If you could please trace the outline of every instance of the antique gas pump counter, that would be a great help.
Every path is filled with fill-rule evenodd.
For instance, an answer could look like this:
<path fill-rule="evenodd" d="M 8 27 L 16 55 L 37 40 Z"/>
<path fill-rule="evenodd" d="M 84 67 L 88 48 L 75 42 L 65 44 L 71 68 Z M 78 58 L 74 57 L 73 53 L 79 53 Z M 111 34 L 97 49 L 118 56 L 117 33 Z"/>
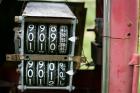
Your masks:
<path fill-rule="evenodd" d="M 37 2 L 28 2 L 21 16 L 15 16 L 15 20 L 18 24 L 19 22 L 19 27 L 15 28 L 15 45 L 16 53 L 18 54 L 11 55 L 7 55 L 7 60 L 14 61 L 20 61 L 20 63 L 18 66 L 18 71 L 20 72 L 20 76 L 18 88 L 19 89 L 23 91 L 27 89 L 57 89 L 73 91 L 74 87 L 72 84 L 74 72 L 74 69 L 76 69 L 76 66 L 74 66 L 74 59 L 78 59 L 76 57 L 74 58 L 75 43 L 76 39 L 75 33 L 76 25 L 78 22 L 77 18 L 75 16 L 67 5 L 63 3 L 59 3 Z"/>
<path fill-rule="evenodd" d="M 139 0 L 96 0 L 96 10 L 95 29 L 87 29 L 95 32 L 95 43 L 94 40 L 91 44 L 91 51 L 93 62 L 88 62 L 85 57 L 82 57 L 83 47 L 82 49 L 85 26 L 86 13 L 85 2 L 68 2 L 68 0 L 27 0 L 0 0 L 0 23 L 1 37 L 0 66 L 0 93 L 47 93 L 92 93 L 138 93 L 138 86 L 139 60 L 140 56 L 137 54 L 138 26 L 139 25 L 138 21 L 139 11 L 138 7 Z M 79 70 L 80 64 L 86 66 L 93 66 L 96 68 L 93 70 Z M 2 43 L 4 39 L 5 43 Z M 82 64 L 81 62 L 87 62 Z"/>

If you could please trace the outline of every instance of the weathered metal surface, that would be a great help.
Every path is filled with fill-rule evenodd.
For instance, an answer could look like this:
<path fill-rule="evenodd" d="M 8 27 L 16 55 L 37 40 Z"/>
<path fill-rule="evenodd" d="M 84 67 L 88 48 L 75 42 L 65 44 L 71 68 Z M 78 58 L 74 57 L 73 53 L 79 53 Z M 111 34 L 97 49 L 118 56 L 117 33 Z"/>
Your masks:
<path fill-rule="evenodd" d="M 110 15 L 111 15 L 110 20 L 111 18 L 110 25 L 110 30 L 111 28 L 110 34 L 111 32 L 110 36 L 107 36 L 111 39 L 110 42 L 110 53 L 109 60 L 110 58 L 109 65 L 109 93 L 132 93 L 132 87 L 133 73 L 133 69 L 132 67 L 128 65 L 133 55 L 133 54 L 137 52 L 137 11 L 137 1 L 139 0 L 110 0 L 111 4 L 111 8 Z"/>
<path fill-rule="evenodd" d="M 6 60 L 9 61 L 13 61 L 28 60 L 32 60 L 36 61 L 40 60 L 45 61 L 74 61 L 78 63 L 85 62 L 86 62 L 86 58 L 84 57 L 79 56 L 75 56 L 71 57 L 73 56 L 63 55 L 46 55 L 32 54 L 33 55 L 29 54 L 26 54 L 22 56 L 19 54 L 7 54 L 6 56 Z"/>
<path fill-rule="evenodd" d="M 58 24 L 56 23 L 63 24 L 69 24 L 73 23 L 74 20 L 69 19 L 65 18 L 63 18 L 63 20 L 59 18 L 49 18 L 45 17 L 47 18 L 40 17 L 36 18 L 37 17 L 27 17 L 25 18 L 26 22 L 35 22 L 48 23 L 53 23 Z"/>
<path fill-rule="evenodd" d="M 7 41 L 13 41 L 11 32 L 14 33 L 12 30 L 14 28 L 13 25 L 15 26 L 16 25 L 17 27 L 17 24 L 14 24 L 13 21 L 15 15 L 19 15 L 21 14 L 23 2 L 14 2 L 18 0 L 14 0 L 12 1 L 4 0 L 3 1 L 11 2 L 9 3 L 2 4 L 4 7 L 1 12 L 2 12 L 1 17 L 1 27 L 7 29 L 5 30 L 1 29 L 2 31 L 2 34 L 3 32 L 6 33 L 1 35 L 5 36 L 6 42 L 9 44 L 3 45 L 2 45 L 3 47 L 1 49 L 8 52 L 5 52 L 6 54 L 11 53 L 11 48 L 14 50 L 14 45 Z M 78 75 L 74 76 L 76 80 L 73 82 L 78 81 L 74 84 L 76 84 L 76 91 L 72 92 L 73 93 L 77 93 L 82 92 L 86 93 L 96 91 L 95 88 L 96 87 L 92 87 L 93 83 L 89 81 L 84 81 L 83 83 L 81 79 L 79 82 L 79 80 L 82 76 L 83 78 L 83 80 L 89 79 L 88 80 L 94 76 L 92 71 L 87 71 L 84 73 L 83 73 L 84 71 L 80 71 L 80 75 Z M 18 62 L 5 62 L 5 66 L 0 67 L 1 71 L 0 69 L 1 75 L 0 73 L 1 78 L 7 80 L 11 82 L 17 82 L 16 85 L 18 85 L 19 75 L 18 76 L 14 74 L 18 74 L 16 73 L 16 69 Z M 74 7 L 74 14 L 76 11 L 76 15 L 81 17 L 78 18 L 82 21 L 78 24 L 78 29 L 76 33 L 79 37 L 80 36 L 80 39 L 78 39 L 81 43 L 83 38 L 81 38 L 82 35 L 83 37 L 84 24 L 85 16 L 83 16 L 83 9 L 78 7 L 84 4 L 78 3 L 71 3 L 70 6 Z M 50 90 L 44 90 L 44 92 L 42 92 L 40 89 L 39 91 L 35 90 L 34 92 L 29 91 L 25 91 L 26 93 L 28 92 L 33 93 L 47 93 L 45 92 Z M 81 50 L 82 45 L 83 44 L 78 42 L 78 48 L 76 50 L 79 55 L 79 50 Z M 67 93 L 67 91 L 61 91 L 57 90 L 58 93 Z M 51 90 L 50 89 L 51 93 L 55 93 L 57 91 L 55 90 Z M 10 10 L 9 12 L 4 10 Z M 75 73 L 79 73 L 79 70 L 78 72 Z M 12 52 L 13 54 L 14 52 L 14 51 Z M 98 71 L 97 71 L 98 73 L 100 72 Z M 82 17 L 81 15 L 82 12 Z M 9 19 L 10 16 L 10 21 Z M 98 80 L 97 76 L 96 77 Z M 96 81 L 95 78 L 94 80 Z M 97 86 L 95 83 L 94 84 Z M 90 88 L 88 87 L 91 86 Z M 2 93 L 1 89 L 0 90 Z M 10 28 L 9 26 L 10 24 Z M 10 48 L 9 46 L 10 44 Z M 78 76 L 79 78 L 77 78 Z M 20 92 L 19 90 L 18 92 Z M 69 5 L 69 2 L 68 3 Z M 13 6 L 15 7 L 12 7 Z M 78 10 L 80 11 L 77 11 Z M 6 15 L 8 16 L 5 16 Z M 90 83 L 87 83 L 88 82 Z M 81 87 L 82 86 L 84 87 Z"/>
<path fill-rule="evenodd" d="M 102 93 L 108 93 L 109 81 L 109 71 L 110 67 L 109 69 L 110 55 L 110 38 L 108 37 L 103 37 L 103 61 L 102 76 L 102 91 L 101 89 Z M 103 36 L 110 36 L 110 0 L 104 0 L 104 15 L 103 19 L 104 17 L 103 24 Z"/>
<path fill-rule="evenodd" d="M 140 61 L 140 55 L 136 54 L 133 54 L 133 56 L 129 64 L 130 65 L 133 67 L 133 75 L 132 88 L 132 93 L 138 93 L 138 88 L 139 74 L 139 68 L 140 64 L 139 66 L 140 62 L 139 59 Z"/>
<path fill-rule="evenodd" d="M 66 18 L 71 18 L 75 19 L 76 18 L 72 12 L 71 11 L 66 4 L 62 3 L 61 4 L 59 3 L 51 3 L 37 2 L 29 2 L 26 7 L 24 11 L 23 12 L 23 16 L 29 16 L 44 17 L 51 17 Z"/>

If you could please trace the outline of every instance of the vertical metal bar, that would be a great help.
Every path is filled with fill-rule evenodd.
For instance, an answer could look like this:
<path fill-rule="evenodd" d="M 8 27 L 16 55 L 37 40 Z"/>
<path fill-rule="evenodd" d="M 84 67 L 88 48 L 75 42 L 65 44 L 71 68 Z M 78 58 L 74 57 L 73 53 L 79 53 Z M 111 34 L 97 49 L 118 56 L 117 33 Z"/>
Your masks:
<path fill-rule="evenodd" d="M 133 84 L 132 82 L 133 86 L 132 89 L 132 93 L 139 93 L 140 91 L 140 67 L 139 69 L 140 61 L 140 57 L 138 57 L 138 61 L 137 59 L 138 65 L 134 65 L 133 72 Z M 137 0 L 137 9 L 138 7 L 137 11 L 138 9 L 137 13 L 138 11 L 137 16 L 137 22 L 138 24 L 137 31 L 138 29 L 137 33 L 138 31 L 137 35 L 138 33 L 138 38 L 137 43 L 138 41 L 137 46 L 137 53 L 140 54 L 140 0 Z M 134 86 L 134 90 L 133 88 Z M 136 86 L 135 87 L 135 85 L 136 85 Z"/>
<path fill-rule="evenodd" d="M 75 37 L 75 33 L 77 21 L 77 19 L 74 19 L 72 25 L 73 25 L 72 30 L 72 37 Z M 74 56 L 75 48 L 75 42 L 72 42 L 72 49 L 71 56 Z"/>
<path fill-rule="evenodd" d="M 76 23 L 77 20 L 75 18 L 73 21 L 72 33 L 72 37 L 75 37 Z M 69 91 L 73 90 L 72 89 L 72 87 L 73 75 L 70 75 L 69 87 L 70 87 Z M 72 42 L 72 49 L 71 56 L 74 56 L 75 46 L 75 42 Z M 74 67 L 72 66 L 74 65 L 72 60 L 70 63 L 70 70 L 74 71 L 73 70 Z"/>
<path fill-rule="evenodd" d="M 138 49 L 138 54 L 140 54 L 140 0 L 136 1 L 138 2 L 138 43 L 137 46 L 138 44 L 137 49 L 138 47 L 137 51 Z M 139 75 L 138 78 L 139 76 L 138 81 L 138 90 L 136 91 L 140 92 L 140 67 L 138 69 L 138 73 Z M 139 65 L 140 65 L 140 57 L 139 59 L 138 62 L 139 60 Z"/>
<path fill-rule="evenodd" d="M 24 55 L 24 17 L 22 17 L 21 30 L 21 42 L 20 55 Z M 24 91 L 24 60 L 21 60 L 21 91 Z"/>
<path fill-rule="evenodd" d="M 104 26 L 103 30 L 104 28 L 103 32 L 103 36 L 105 36 L 103 39 L 103 62 L 102 77 L 102 93 L 108 93 L 109 85 L 109 56 L 110 42 L 110 37 L 109 39 L 110 33 L 110 0 L 105 0 L 104 3 L 104 24 L 103 28 Z"/>
<path fill-rule="evenodd" d="M 69 88 L 70 93 L 72 91 L 72 87 L 73 75 L 70 75 L 69 86 L 70 90 Z M 70 70 L 73 70 L 73 62 L 70 62 Z"/>
<path fill-rule="evenodd" d="M 136 65 L 134 65 L 134 66 L 133 70 L 134 68 L 133 72 L 133 76 L 132 89 L 132 93 L 138 93 L 138 82 L 139 78 L 138 80 L 139 75 L 138 77 L 139 73 L 139 67 Z"/>
<path fill-rule="evenodd" d="M 136 54 L 133 54 L 133 56 L 129 64 L 129 65 L 133 67 L 133 74 L 132 87 L 132 92 L 130 93 L 138 93 L 138 83 L 139 77 L 138 79 L 139 75 L 139 61 L 140 55 Z"/>

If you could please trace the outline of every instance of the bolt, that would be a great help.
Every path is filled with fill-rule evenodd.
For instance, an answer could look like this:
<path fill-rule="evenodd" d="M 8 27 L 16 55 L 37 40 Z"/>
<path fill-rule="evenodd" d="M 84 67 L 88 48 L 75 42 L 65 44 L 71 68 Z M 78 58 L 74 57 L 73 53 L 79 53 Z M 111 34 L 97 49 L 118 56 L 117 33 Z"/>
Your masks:
<path fill-rule="evenodd" d="M 17 23 L 21 23 L 22 21 L 22 16 L 15 16 L 15 22 Z"/>
<path fill-rule="evenodd" d="M 127 35 L 127 36 L 131 36 L 131 35 L 130 31 Z"/>

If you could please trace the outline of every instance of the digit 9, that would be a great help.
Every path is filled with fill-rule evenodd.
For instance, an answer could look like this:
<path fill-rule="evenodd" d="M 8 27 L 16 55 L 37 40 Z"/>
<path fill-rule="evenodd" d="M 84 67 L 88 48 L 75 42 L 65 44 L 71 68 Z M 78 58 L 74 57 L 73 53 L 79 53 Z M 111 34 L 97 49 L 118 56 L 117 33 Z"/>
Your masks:
<path fill-rule="evenodd" d="M 32 24 L 28 26 L 29 30 L 30 31 L 31 31 L 35 28 L 33 24 Z"/>

